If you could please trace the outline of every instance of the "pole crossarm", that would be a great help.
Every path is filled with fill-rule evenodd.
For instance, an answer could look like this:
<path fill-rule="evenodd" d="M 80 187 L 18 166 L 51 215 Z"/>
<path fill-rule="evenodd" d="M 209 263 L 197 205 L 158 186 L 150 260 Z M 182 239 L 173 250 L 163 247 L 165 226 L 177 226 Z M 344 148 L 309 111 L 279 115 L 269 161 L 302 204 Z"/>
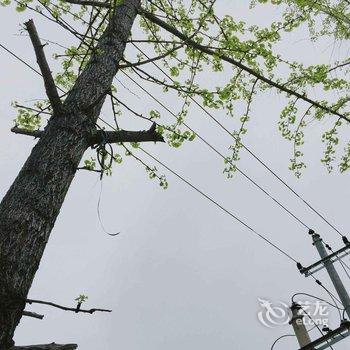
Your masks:
<path fill-rule="evenodd" d="M 325 267 L 324 263 L 327 262 L 333 263 L 346 256 L 350 254 L 350 243 L 347 243 L 346 245 L 337 251 L 318 261 L 314 263 L 307 267 L 302 267 L 299 269 L 300 273 L 305 275 L 305 277 L 307 277 L 324 268 Z"/>
<path fill-rule="evenodd" d="M 350 322 L 348 321 L 342 321 L 341 326 L 336 329 L 329 332 L 323 336 L 300 348 L 299 350 L 322 350 L 327 348 L 331 345 L 338 342 L 339 341 L 350 335 Z"/>
<path fill-rule="evenodd" d="M 343 236 L 344 247 L 329 255 L 326 249 L 327 245 L 323 241 L 320 235 L 313 230 L 309 228 L 309 234 L 312 237 L 313 245 L 317 250 L 321 259 L 313 264 L 306 268 L 303 268 L 301 264 L 297 263 L 299 271 L 307 277 L 320 270 L 324 267 L 326 270 L 339 297 L 340 302 L 344 308 L 343 319 L 340 323 L 340 325 L 336 330 L 322 329 L 326 333 L 319 338 L 311 342 L 299 342 L 300 347 L 299 350 L 322 350 L 330 348 L 333 349 L 332 345 L 342 340 L 350 335 L 350 321 L 344 318 L 345 312 L 350 320 L 350 298 L 346 289 L 333 263 L 349 253 L 350 244 L 347 238 Z M 308 332 L 300 335 L 300 327 L 296 329 L 297 316 L 297 310 L 293 314 L 292 322 L 295 318 L 295 324 L 292 323 L 296 336 L 302 337 L 308 336 Z M 316 279 L 315 279 L 318 284 L 321 283 Z M 318 325 L 314 322 L 315 326 Z"/>

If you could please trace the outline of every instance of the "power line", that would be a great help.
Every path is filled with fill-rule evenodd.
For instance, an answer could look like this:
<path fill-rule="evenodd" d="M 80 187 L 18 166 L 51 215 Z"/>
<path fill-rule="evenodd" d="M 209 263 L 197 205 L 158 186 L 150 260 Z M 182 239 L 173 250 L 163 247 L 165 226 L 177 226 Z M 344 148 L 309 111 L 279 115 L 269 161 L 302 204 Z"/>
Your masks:
<path fill-rule="evenodd" d="M 171 168 L 162 161 L 143 148 L 139 147 L 140 150 L 171 173 L 183 182 L 220 209 L 221 210 L 237 221 L 258 237 L 277 250 L 286 257 L 293 262 L 297 264 L 297 260 L 288 253 L 281 248 L 263 235 L 254 229 L 248 224 L 230 211 L 224 207 L 219 203 L 190 182 L 177 172 Z M 311 276 L 315 281 L 315 282 L 324 289 L 334 302 L 334 305 L 327 302 L 329 304 L 335 307 L 339 310 L 344 310 L 336 306 L 335 306 L 338 301 L 342 306 L 342 302 L 331 292 L 323 285 L 321 281 L 317 279 L 312 275 Z M 108 126 L 114 130 L 117 130 L 110 123 L 101 118 L 99 118 L 101 122 Z M 321 298 L 315 297 L 321 300 Z"/>
<path fill-rule="evenodd" d="M 266 238 L 226 209 L 219 204 L 186 180 L 174 172 L 164 164 L 162 164 L 166 168 L 175 175 L 179 177 L 194 189 L 216 205 L 221 209 L 234 218 L 251 231 L 263 239 L 289 258 L 295 262 L 297 261 Z M 297 217 L 282 204 L 252 179 L 246 174 L 237 167 L 237 170 L 246 178 L 269 197 L 289 214 L 293 217 L 302 225 L 307 228 L 310 227 Z M 132 78 L 126 73 L 123 70 L 122 73 L 123 73 L 143 90 L 172 115 L 177 118 L 173 112 L 157 99 L 146 90 Z M 0 43 L 0 47 L 2 48 L 21 62 L 36 73 L 42 76 L 42 74 L 31 66 L 17 55 Z M 224 155 L 222 154 L 210 144 L 196 132 L 186 124 L 184 123 L 185 126 L 194 133 L 207 145 L 214 151 L 224 159 L 226 159 Z M 152 158 L 154 157 L 148 153 L 148 152 L 141 148 L 143 152 L 147 153 Z M 160 161 L 154 158 L 157 162 L 161 164 Z M 101 118 L 98 119 L 102 120 Z"/>
<path fill-rule="evenodd" d="M 211 197 L 177 172 L 171 168 L 161 160 L 150 153 L 140 146 L 139 148 L 141 151 L 168 171 L 206 199 L 225 213 L 241 224 L 259 238 L 263 240 L 268 244 L 285 256 L 294 263 L 298 263 L 296 259 L 284 250 L 267 238 L 267 237 L 260 233 L 247 223 L 241 219 Z M 320 300 L 324 301 L 328 304 L 337 309 L 341 319 L 340 311 L 345 309 L 337 307 L 337 301 L 342 305 L 343 305 L 341 301 L 331 292 L 323 285 L 321 281 L 317 279 L 312 275 L 311 275 L 317 284 L 323 288 L 332 299 L 334 304 L 330 303 L 323 299 L 310 294 L 304 293 L 297 293 L 293 295 L 292 300 L 297 295 L 301 294 L 308 295 Z M 315 325 L 314 328 L 318 328 L 322 335 L 322 333 L 320 329 L 317 324 L 308 313 L 303 310 Z M 112 125 L 101 118 L 98 118 L 105 124 L 115 130 L 116 130 Z M 343 313 L 344 316 L 344 310 Z"/>
<path fill-rule="evenodd" d="M 244 172 L 236 166 L 235 166 L 238 172 L 242 175 L 255 186 L 271 199 L 291 216 L 303 226 L 309 230 L 310 227 L 294 214 L 285 206 L 268 192 L 263 188 L 255 181 Z M 177 116 L 167 107 L 146 90 L 136 81 L 126 73 L 123 70 L 122 73 L 124 74 L 159 104 L 173 116 L 177 119 Z M 202 137 L 190 127 L 185 123 L 183 123 L 187 128 L 197 135 L 197 137 L 209 147 L 222 158 L 227 161 L 226 157 L 210 144 Z M 1 47 L 25 65 L 36 73 L 42 76 L 42 74 L 31 66 L 17 55 L 7 48 L 4 45 L 0 44 L 0 48 Z M 204 110 L 206 111 L 197 101 L 193 99 L 194 102 Z M 242 144 L 243 147 L 249 151 L 255 158 L 256 156 L 247 148 Z M 65 92 L 61 88 L 57 87 L 63 92 Z M 233 163 L 229 161 L 230 164 L 233 165 Z M 227 129 L 225 130 L 229 133 Z M 160 68 L 156 65 L 160 69 Z"/>
<path fill-rule="evenodd" d="M 258 236 L 279 251 L 291 260 L 297 262 L 294 258 L 280 248 L 265 237 L 259 233 L 250 226 L 226 209 L 217 202 L 193 185 L 173 171 L 164 164 L 162 164 L 165 167 L 171 172 L 182 180 L 187 184 L 222 210 L 235 219 L 243 225 L 252 232 Z M 270 198 L 284 210 L 295 219 L 302 225 L 307 228 L 309 228 L 307 225 L 264 189 L 246 174 L 237 167 L 236 168 L 241 174 L 258 188 Z M 146 90 L 132 78 L 122 71 L 128 77 L 144 91 L 172 115 L 177 119 L 176 115 L 168 108 Z M 216 153 L 225 160 L 225 156 L 222 154 L 202 137 L 186 124 L 184 123 L 185 126 L 194 133 L 209 147 Z M 32 70 L 38 74 L 42 76 L 42 74 L 38 71 L 33 68 L 27 63 L 22 59 L 4 46 L 0 44 L 0 46 L 13 56 Z M 141 150 L 146 153 L 152 158 L 154 157 L 143 149 Z M 154 158 L 154 160 L 161 164 L 160 162 L 159 160 Z M 59 90 L 63 91 L 62 89 Z M 101 118 L 98 119 L 102 120 Z"/>
<path fill-rule="evenodd" d="M 304 227 L 307 229 L 311 228 L 293 213 L 284 205 L 267 191 L 254 180 L 238 167 L 236 166 L 229 160 L 220 152 L 200 135 L 200 134 L 187 124 L 183 121 L 183 125 L 192 132 L 204 143 L 212 150 L 217 154 L 223 159 L 228 162 L 237 169 L 238 172 L 242 175 L 255 186 L 271 199 L 279 206 L 297 221 Z M 172 111 L 143 87 L 134 79 L 127 74 L 126 72 L 122 71 L 122 73 L 128 77 L 132 81 L 149 96 L 154 100 L 167 111 L 175 118 L 177 119 L 176 114 Z"/>
<path fill-rule="evenodd" d="M 41 72 L 40 72 L 34 68 L 29 64 L 13 52 L 2 44 L 0 42 L 0 47 L 14 57 L 29 68 L 30 69 L 41 76 L 42 76 Z"/>
<path fill-rule="evenodd" d="M 274 347 L 278 341 L 284 338 L 289 337 L 295 337 L 295 335 L 293 334 L 287 334 L 283 335 L 276 339 L 272 345 L 270 349 L 273 350 L 274 348 Z"/>
<path fill-rule="evenodd" d="M 258 232 L 240 218 L 224 207 L 212 198 L 190 182 L 177 172 L 171 168 L 163 162 L 141 147 L 137 147 L 148 156 L 186 184 L 209 201 L 231 217 L 233 218 L 257 236 L 284 255 L 289 259 L 295 263 L 298 261 L 290 255 L 275 244 L 263 235 Z M 99 118 L 103 123 L 115 130 L 116 130 L 112 125 L 103 119 Z"/>
<path fill-rule="evenodd" d="M 18 60 L 23 64 L 33 71 L 37 74 L 41 76 L 41 77 L 43 76 L 42 73 L 34 68 L 28 63 L 17 55 L 12 51 L 6 47 L 2 44 L 0 42 L 0 47 L 14 57 Z M 66 94 L 66 92 L 58 86 L 55 87 L 63 93 Z"/>
<path fill-rule="evenodd" d="M 293 295 L 291 299 L 293 304 L 294 302 L 294 298 L 299 295 L 302 295 L 314 298 L 327 304 L 337 309 L 338 313 L 339 313 L 340 321 L 342 320 L 341 312 L 339 312 L 344 310 L 344 308 L 339 308 L 339 306 L 337 304 L 335 299 L 330 295 L 333 302 L 333 304 L 326 300 L 317 296 L 307 293 L 302 292 L 298 292 L 294 294 Z"/>
<path fill-rule="evenodd" d="M 139 149 L 151 158 L 185 183 L 224 212 L 237 221 L 258 237 L 277 250 L 282 254 L 295 263 L 298 261 L 274 243 L 263 235 L 258 232 L 245 222 L 239 218 L 197 187 L 169 167 L 163 162 L 158 159 L 142 148 Z M 239 169 L 237 169 L 238 171 L 256 186 L 272 199 L 292 216 L 300 223 L 304 226 L 308 228 L 309 227 L 305 224 L 273 197 L 252 179 Z M 31 66 L 17 55 L 0 43 L 0 47 L 6 51 L 36 73 L 42 76 L 42 74 Z M 218 154 L 225 159 L 225 157 L 205 140 L 201 137 L 188 126 L 185 124 L 183 124 L 193 132 L 204 142 Z M 172 112 L 163 104 L 160 101 L 156 100 L 164 108 L 170 113 L 176 117 L 173 112 Z M 329 291 L 317 280 L 316 280 L 329 294 L 334 297 L 334 295 Z M 113 129 L 116 129 L 111 125 L 105 121 L 101 118 L 98 118 L 103 122 L 109 126 Z M 135 83 L 141 88 L 142 88 L 136 81 Z M 150 96 L 155 100 L 154 96 Z M 64 91 L 58 87 L 61 91 L 65 92 Z M 143 89 L 147 94 L 148 92 Z M 122 73 L 126 74 L 125 72 Z"/>
<path fill-rule="evenodd" d="M 263 235 L 259 233 L 249 225 L 223 206 L 190 182 L 163 162 L 157 158 L 141 147 L 139 149 L 175 176 L 185 183 L 212 203 L 227 214 L 236 220 L 253 233 L 262 239 L 292 261 L 297 263 L 297 260 L 273 243 L 267 238 Z"/>
<path fill-rule="evenodd" d="M 312 317 L 305 309 L 302 305 L 299 305 L 304 314 L 311 320 L 320 333 L 322 337 L 324 335 L 322 331 L 318 325 L 316 321 L 314 321 L 314 319 Z M 333 348 L 330 344 L 328 340 L 326 340 L 327 344 L 329 344 L 328 346 L 333 350 Z"/>
<path fill-rule="evenodd" d="M 325 216 L 318 211 L 306 200 L 295 190 L 273 170 L 259 157 L 252 151 L 240 141 L 239 141 L 243 148 L 257 161 L 271 174 L 277 179 L 286 187 L 298 198 L 310 209 L 335 231 L 337 233 L 341 236 L 344 235 L 328 220 L 327 220 Z M 235 140 L 238 141 L 236 137 L 220 122 L 205 108 L 199 103 L 191 96 L 187 96 L 202 110 L 221 128 L 231 137 Z M 161 68 L 154 62 L 150 62 L 156 67 L 166 76 L 172 81 L 174 82 L 171 76 L 170 76 Z M 133 46 L 149 59 L 149 56 L 134 43 L 133 42 Z"/>
<path fill-rule="evenodd" d="M 335 299 L 337 301 L 342 305 L 344 306 L 341 300 L 335 296 L 331 291 L 330 293 L 330 290 L 323 285 L 322 282 L 312 275 L 311 276 L 317 284 L 323 288 L 328 294 L 332 299 L 333 300 Z"/>
<path fill-rule="evenodd" d="M 350 280 L 350 276 L 349 271 L 348 273 L 349 268 L 345 262 L 341 260 L 343 259 L 337 256 L 338 259 L 345 273 Z"/>
<path fill-rule="evenodd" d="M 297 197 L 325 222 L 336 232 L 341 236 L 344 235 L 332 224 L 306 200 L 300 195 L 285 181 L 252 151 L 240 141 L 243 148 L 267 170 L 284 185 Z M 284 210 L 306 228 L 311 228 L 307 225 L 270 194 L 247 175 L 236 166 L 235 166 L 238 171 Z M 191 96 L 188 97 L 200 108 L 218 125 L 229 135 L 237 141 L 237 138 L 205 108 L 200 104 Z M 14 57 L 33 71 L 41 76 L 42 74 L 21 58 L 12 51 L 0 43 L 0 47 L 6 51 Z M 142 87 L 133 79 L 123 71 L 121 72 L 126 75 L 144 91 L 159 103 L 164 108 L 176 118 L 176 115 L 158 100 L 154 98 L 151 94 Z M 194 133 L 223 159 L 227 161 L 226 157 L 219 152 L 197 133 Z M 152 60 L 152 64 L 156 66 L 163 74 L 173 81 L 171 77 Z M 134 47 L 137 49 L 148 58 L 150 57 L 133 42 Z M 194 132 L 189 126 L 183 123 L 188 129 Z M 57 88 L 61 91 L 64 92 L 60 87 Z M 229 163 L 234 166 L 232 162 Z"/>

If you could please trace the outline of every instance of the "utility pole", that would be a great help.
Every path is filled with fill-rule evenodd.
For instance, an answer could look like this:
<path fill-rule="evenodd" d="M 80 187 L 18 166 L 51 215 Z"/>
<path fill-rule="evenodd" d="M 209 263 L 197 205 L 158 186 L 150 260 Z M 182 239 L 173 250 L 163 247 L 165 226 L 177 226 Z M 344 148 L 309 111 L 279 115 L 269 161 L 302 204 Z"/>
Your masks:
<path fill-rule="evenodd" d="M 319 234 L 313 233 L 312 235 L 313 243 L 317 249 L 322 260 L 324 260 L 324 265 L 335 288 L 344 307 L 345 311 L 350 319 L 350 298 L 331 260 L 327 259 L 328 255 L 324 245 L 321 238 Z"/>
<path fill-rule="evenodd" d="M 312 236 L 313 244 L 316 248 L 319 254 L 321 259 L 318 261 L 305 268 L 299 263 L 297 265 L 299 271 L 307 277 L 312 275 L 325 267 L 338 295 L 343 305 L 345 311 L 350 319 L 350 298 L 333 264 L 350 253 L 350 243 L 344 235 L 343 239 L 344 247 L 331 254 L 327 253 L 325 246 L 319 234 L 312 230 L 309 230 L 309 234 Z M 340 326 L 336 329 L 328 332 L 319 338 L 313 341 L 311 341 L 305 326 L 303 323 L 299 313 L 300 306 L 299 307 L 291 305 L 292 317 L 291 322 L 300 346 L 300 350 L 321 350 L 326 349 L 341 340 L 350 335 L 350 322 L 346 320 L 342 320 Z M 317 280 L 315 281 L 319 284 L 322 284 Z"/>
<path fill-rule="evenodd" d="M 303 321 L 304 316 L 298 312 L 302 308 L 297 303 L 293 303 L 291 307 L 292 316 L 290 322 L 289 322 L 293 327 L 296 336 L 298 341 L 301 348 L 311 343 L 311 340 L 305 325 Z"/>

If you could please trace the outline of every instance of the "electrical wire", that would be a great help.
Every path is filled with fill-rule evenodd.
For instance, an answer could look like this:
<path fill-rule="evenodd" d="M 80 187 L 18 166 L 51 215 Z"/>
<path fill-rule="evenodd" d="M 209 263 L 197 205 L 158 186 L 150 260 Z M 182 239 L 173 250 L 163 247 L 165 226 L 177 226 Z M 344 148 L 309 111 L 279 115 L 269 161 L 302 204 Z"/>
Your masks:
<path fill-rule="evenodd" d="M 324 335 L 322 331 L 316 322 L 308 312 L 304 309 L 302 305 L 299 305 L 304 314 L 309 318 L 316 327 L 322 336 Z M 330 345 L 328 340 L 325 341 L 329 344 L 329 347 L 333 350 L 333 347 Z"/>
<path fill-rule="evenodd" d="M 187 180 L 158 159 L 142 148 L 140 150 L 181 180 L 216 206 L 230 216 L 240 223 L 250 231 L 289 259 L 295 263 L 298 261 L 263 235 L 258 232 L 245 222 L 239 218 L 216 201 Z M 252 179 L 242 171 L 238 169 L 239 172 L 274 201 L 282 208 L 306 228 L 310 228 L 298 218 Z M 31 66 L 17 55 L 0 43 L 0 47 L 2 48 L 18 60 L 36 73 L 42 76 L 42 74 Z M 192 128 L 188 128 L 193 132 L 204 142 L 224 159 L 226 158 L 197 133 Z M 282 182 L 284 181 L 275 174 L 257 157 L 248 149 L 243 145 L 246 150 L 263 165 L 275 175 Z M 292 192 L 305 202 L 308 206 L 320 216 L 317 212 L 286 184 L 287 187 L 292 190 Z M 320 284 L 332 298 L 336 298 L 330 291 L 321 284 Z M 176 117 L 164 104 L 160 104 L 169 112 Z M 319 328 L 316 323 L 312 320 L 317 328 Z M 58 89 L 64 92 L 59 86 Z M 324 219 L 329 225 L 329 222 Z M 335 229 L 340 235 L 340 232 Z M 343 317 L 344 315 L 345 309 L 343 312 Z M 187 127 L 189 126 L 183 124 Z"/>
<path fill-rule="evenodd" d="M 255 181 L 244 172 L 236 166 L 237 171 L 255 186 L 259 189 L 279 206 L 297 221 L 305 228 L 310 229 L 310 227 L 293 213 L 284 205 L 274 197 Z M 176 115 L 168 108 L 151 94 L 146 90 L 131 77 L 126 73 L 122 71 L 124 74 L 136 84 L 159 104 L 177 119 Z M 222 158 L 225 160 L 227 160 L 225 156 L 210 144 L 202 137 L 190 127 L 184 123 L 187 128 L 197 135 L 197 137 L 209 147 Z M 4 45 L 0 44 L 1 47 L 21 62 L 38 74 L 42 76 L 42 74 L 38 71 L 33 68 L 27 63 L 17 55 L 12 52 L 11 50 L 7 49 Z M 64 92 L 61 88 L 60 90 Z"/>
<path fill-rule="evenodd" d="M 256 231 L 251 227 L 236 216 L 223 207 L 203 192 L 173 171 L 163 163 L 161 162 L 143 149 L 141 150 L 143 151 L 160 164 L 167 168 L 171 172 L 182 180 L 194 189 L 199 193 L 221 209 L 239 222 L 252 232 L 258 236 L 290 259 L 296 263 L 297 261 L 290 255 L 284 251 L 265 237 Z M 237 169 L 240 173 L 252 183 L 269 197 L 277 204 L 306 228 L 310 228 L 306 224 L 297 217 L 282 204 L 259 185 L 252 179 L 242 171 L 239 169 Z M 27 63 L 17 55 L 0 43 L 0 47 L 5 50 L 36 73 L 42 76 L 42 74 L 38 71 L 33 68 Z M 191 128 L 188 125 L 184 124 L 187 128 L 193 132 L 206 144 L 214 151 L 224 159 L 227 159 L 203 138 Z M 162 103 L 147 91 L 134 80 L 130 77 L 139 87 L 154 99 L 164 108 L 176 118 L 176 115 Z M 125 75 L 129 76 L 126 73 L 122 71 Z M 59 89 L 64 92 L 60 87 Z M 327 292 L 332 295 L 328 290 Z"/>
<path fill-rule="evenodd" d="M 295 219 L 305 227 L 309 229 L 311 228 L 307 225 L 276 199 L 252 179 L 237 167 L 237 170 L 247 179 L 268 196 L 284 210 Z M 138 82 L 123 71 L 121 72 L 128 77 L 132 81 L 143 91 L 154 100 L 174 117 L 177 119 L 176 115 L 166 106 L 138 83 Z M 217 149 L 208 142 L 192 128 L 187 124 L 183 123 L 184 126 L 197 135 L 197 137 L 222 158 L 226 159 L 224 155 L 220 153 Z M 321 287 L 329 294 L 333 301 L 338 300 L 342 304 L 336 296 L 332 293 L 320 282 Z M 317 283 L 318 280 L 313 276 L 312 276 Z M 197 188 L 193 188 L 199 192 Z M 159 162 L 156 158 L 155 161 Z M 166 167 L 165 165 L 160 163 L 162 165 Z M 188 185 L 192 187 L 191 184 Z M 145 151 L 144 149 L 141 150 Z M 170 169 L 167 170 L 171 171 Z M 216 204 L 218 203 L 213 203 Z"/>
<path fill-rule="evenodd" d="M 341 258 L 338 257 L 338 255 L 336 255 L 340 264 L 342 267 L 349 280 L 350 280 L 350 275 L 348 271 L 349 269 L 348 265 L 344 262 L 343 262 Z"/>
<path fill-rule="evenodd" d="M 298 261 L 290 255 L 263 235 L 258 232 L 249 225 L 244 221 L 227 209 L 220 204 L 212 198 L 190 182 L 177 172 L 171 168 L 159 159 L 141 147 L 137 147 L 140 150 L 171 173 L 194 190 L 220 209 L 227 214 L 233 218 L 257 236 L 284 255 L 289 259 L 295 263 Z M 115 130 L 116 130 L 112 125 L 101 118 L 99 118 L 103 123 Z"/>
<path fill-rule="evenodd" d="M 293 334 L 287 334 L 283 335 L 276 339 L 272 345 L 270 349 L 271 350 L 273 350 L 274 347 L 278 341 L 284 338 L 289 337 L 295 337 L 295 335 Z"/>
<path fill-rule="evenodd" d="M 286 187 L 298 198 L 310 209 L 319 217 L 330 227 L 337 233 L 341 236 L 343 235 L 325 216 L 318 211 L 302 196 L 295 190 L 273 170 L 259 157 L 249 148 L 240 141 L 239 141 L 243 148 L 257 161 L 271 174 L 281 183 Z M 203 111 L 221 128 L 232 138 L 238 141 L 236 137 L 220 122 L 205 108 L 199 103 L 191 96 L 188 97 Z M 153 61 L 151 63 L 156 67 L 167 77 L 174 82 L 171 76 L 161 68 Z M 149 59 L 149 56 L 134 43 L 133 42 L 133 46 L 141 52 L 145 57 Z"/>
<path fill-rule="evenodd" d="M 219 151 L 204 138 L 200 134 L 187 124 L 188 123 L 183 122 L 184 126 L 193 133 L 205 144 L 218 155 L 223 159 L 228 162 L 235 167 L 240 174 L 266 195 L 285 211 L 305 228 L 309 230 L 310 226 L 305 223 L 278 200 L 248 175 L 238 167 L 230 161 Z M 126 76 L 142 90 L 162 107 L 170 114 L 175 118 L 178 119 L 175 113 L 173 112 L 163 103 L 148 91 L 134 79 L 129 75 L 123 71 L 121 72 Z"/>
<path fill-rule="evenodd" d="M 295 263 L 297 260 L 273 243 L 263 235 L 259 233 L 246 223 L 201 190 L 157 158 L 152 155 L 147 151 L 142 148 L 139 149 L 174 175 L 208 200 L 213 204 L 240 223 L 249 230 Z M 284 185 L 296 196 L 301 200 L 317 215 L 340 235 L 344 235 L 309 203 L 290 186 L 286 182 L 247 147 L 241 143 L 243 148 L 267 170 Z M 270 198 L 284 210 L 306 228 L 310 228 L 281 203 L 246 174 L 243 171 L 236 167 L 239 173 L 240 173 Z M 292 300 L 297 295 L 307 295 L 323 301 L 337 309 L 340 316 L 340 310 L 335 301 L 334 296 L 327 288 L 320 284 L 332 298 L 334 305 L 321 298 L 305 293 L 297 293 L 293 295 Z M 10 50 L 0 43 L 0 47 L 10 54 L 33 71 L 41 76 L 42 74 Z M 204 112 L 210 116 L 212 120 L 216 123 L 233 138 L 236 139 L 217 119 L 195 100 L 190 96 L 191 100 L 197 104 Z M 227 159 L 195 131 L 184 123 L 187 128 L 193 132 L 207 145 L 224 159 Z M 304 313 L 309 317 L 322 334 L 322 332 L 309 314 L 302 308 Z M 175 114 L 157 100 L 158 103 L 176 118 Z M 340 262 L 349 279 L 350 277 L 344 266 L 345 265 L 349 268 L 346 264 L 339 259 Z M 293 335 L 285 335 L 278 338 L 273 344 L 271 348 L 272 349 L 279 339 L 289 336 L 295 336 Z M 124 72 L 123 73 L 136 83 L 136 82 Z M 153 61 L 152 63 L 161 70 Z M 58 89 L 64 92 L 59 86 Z M 343 309 L 343 317 L 344 315 L 345 309 Z M 140 88 L 141 86 L 137 83 Z"/>
<path fill-rule="evenodd" d="M 2 44 L 0 42 L 0 47 L 14 57 L 30 69 L 41 76 L 42 76 L 41 72 L 40 72 L 34 68 L 29 64 L 13 52 Z"/>
<path fill-rule="evenodd" d="M 249 225 L 223 206 L 190 182 L 177 172 L 172 169 L 167 165 L 163 162 L 141 147 L 139 147 L 140 150 L 151 158 L 175 176 L 201 195 L 224 212 L 233 218 L 253 233 L 262 239 L 277 250 L 284 255 L 293 262 L 297 263 L 297 260 L 283 250 L 263 235 L 259 233 Z"/>
<path fill-rule="evenodd" d="M 323 285 L 321 281 L 317 279 L 312 275 L 311 276 L 317 284 L 323 288 L 333 300 L 333 297 L 338 303 L 344 306 L 341 300 L 335 296 L 331 291 L 330 293 L 330 290 Z"/>
<path fill-rule="evenodd" d="M 100 192 L 98 197 L 97 210 L 98 219 L 101 227 L 104 232 L 110 236 L 116 236 L 120 234 L 120 232 L 111 232 L 106 229 L 103 223 L 101 216 L 100 208 L 102 195 L 103 187 L 103 181 L 100 181 Z"/>
<path fill-rule="evenodd" d="M 251 231 L 283 254 L 290 259 L 296 263 L 298 261 L 291 256 L 269 240 L 266 237 L 259 233 L 243 221 L 236 216 L 210 197 L 193 185 L 186 180 L 168 167 L 163 163 L 163 166 L 167 168 L 171 172 L 178 177 L 184 181 L 194 189 L 221 209 L 239 222 Z M 27 66 L 31 68 L 27 63 L 16 55 L 11 51 L 7 49 L 2 45 L 0 44 L 2 48 L 5 48 L 7 52 L 8 52 Z M 143 152 L 149 155 L 150 157 L 155 159 L 151 154 L 144 150 L 145 149 L 140 148 Z M 41 75 L 42 74 L 34 69 L 33 70 L 37 73 Z M 306 228 L 307 226 L 300 221 Z M 159 160 L 156 161 L 161 164 Z M 167 107 L 163 104 L 164 108 Z M 258 186 L 254 181 L 253 183 Z M 276 199 L 275 202 L 279 203 Z M 264 192 L 266 191 L 261 188 Z M 290 214 L 294 216 L 291 212 Z M 126 74 L 125 72 L 122 73 Z M 195 131 L 190 130 L 193 132 Z"/>
<path fill-rule="evenodd" d="M 332 297 L 333 302 L 334 304 L 331 303 L 326 300 L 319 297 L 315 296 L 314 295 L 302 292 L 298 292 L 294 294 L 293 295 L 291 299 L 293 304 L 294 302 L 294 298 L 299 295 L 302 295 L 314 298 L 323 302 L 324 302 L 329 305 L 337 309 L 337 310 L 339 314 L 340 321 L 342 321 L 342 317 L 341 312 L 342 310 L 343 312 L 344 308 L 339 308 L 334 298 Z"/>
<path fill-rule="evenodd" d="M 14 57 L 28 68 L 35 72 L 37 74 L 41 76 L 41 77 L 43 76 L 41 72 L 40 72 L 34 68 L 28 63 L 17 55 L 12 51 L 6 47 L 2 44 L 0 42 L 0 47 Z M 63 93 L 66 94 L 66 92 L 58 86 L 55 87 Z"/>

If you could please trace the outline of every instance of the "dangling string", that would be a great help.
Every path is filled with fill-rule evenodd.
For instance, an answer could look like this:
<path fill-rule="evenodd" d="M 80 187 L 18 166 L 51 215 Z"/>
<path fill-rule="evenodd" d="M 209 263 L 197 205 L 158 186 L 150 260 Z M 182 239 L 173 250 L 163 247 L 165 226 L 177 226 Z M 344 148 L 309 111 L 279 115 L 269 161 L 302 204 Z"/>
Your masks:
<path fill-rule="evenodd" d="M 99 222 L 101 226 L 101 227 L 105 233 L 111 236 L 115 236 L 119 234 L 120 234 L 120 232 L 114 233 L 108 232 L 103 224 L 101 217 L 100 210 L 100 206 L 102 195 L 103 183 L 104 182 L 100 181 L 100 191 L 98 201 L 97 207 L 97 211 Z"/>
<path fill-rule="evenodd" d="M 96 146 L 92 148 L 96 148 L 97 158 L 97 160 L 100 166 L 101 171 L 100 174 L 100 180 L 102 180 L 103 175 L 105 171 L 109 170 L 111 168 L 114 157 L 114 155 L 113 148 L 109 142 L 108 144 L 107 135 L 104 129 L 101 129 L 102 137 L 102 141 Z M 106 159 L 109 154 L 110 158 L 108 163 L 106 167 Z M 109 153 L 106 149 L 107 145 L 109 149 Z"/>
<path fill-rule="evenodd" d="M 103 224 L 101 217 L 100 208 L 103 186 L 102 178 L 104 173 L 111 168 L 114 157 L 113 148 L 109 142 L 108 144 L 107 135 L 104 129 L 100 128 L 102 135 L 102 141 L 96 146 L 95 146 L 97 155 L 97 160 L 100 166 L 100 190 L 97 207 L 97 213 L 100 225 L 103 231 L 107 234 L 111 236 L 116 236 L 121 232 L 114 233 L 108 232 Z M 109 154 L 110 158 L 106 167 L 106 159 Z M 109 147 L 109 153 L 106 149 L 106 147 Z"/>

